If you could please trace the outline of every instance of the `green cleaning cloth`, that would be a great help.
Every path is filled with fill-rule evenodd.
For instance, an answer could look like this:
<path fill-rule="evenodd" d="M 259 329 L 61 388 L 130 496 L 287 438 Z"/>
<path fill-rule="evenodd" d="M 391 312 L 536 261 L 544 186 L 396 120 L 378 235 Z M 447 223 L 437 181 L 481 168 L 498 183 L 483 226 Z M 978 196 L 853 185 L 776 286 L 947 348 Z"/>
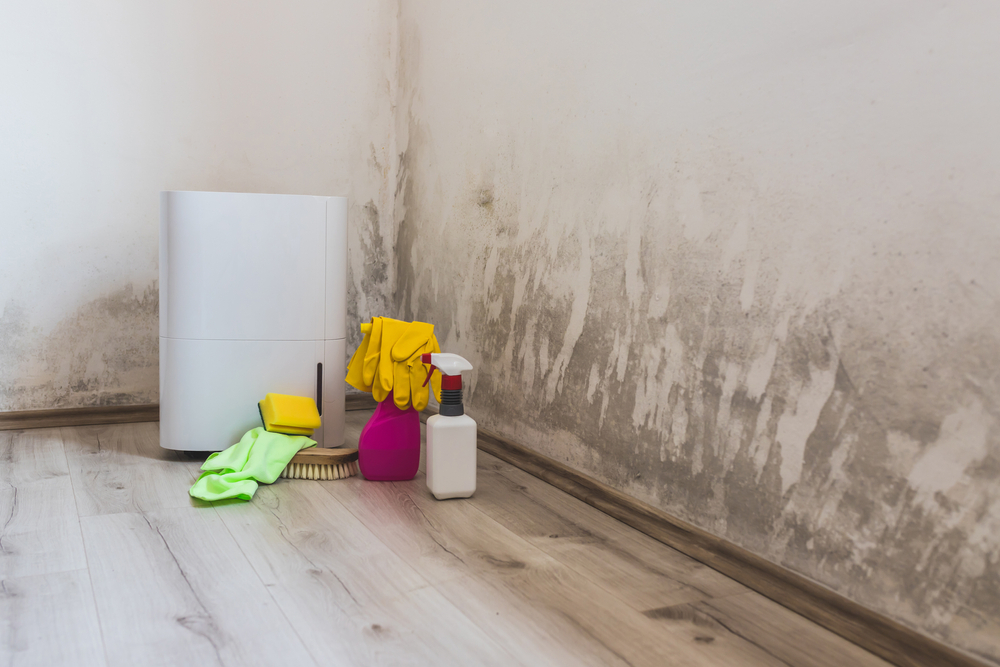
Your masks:
<path fill-rule="evenodd" d="M 247 432 L 238 443 L 221 452 L 210 455 L 201 467 L 205 471 L 189 490 L 191 496 L 208 501 L 236 498 L 249 501 L 257 490 L 259 482 L 270 484 L 276 480 L 295 454 L 302 449 L 315 446 L 316 442 L 305 436 L 291 436 L 267 431 L 261 426 Z"/>

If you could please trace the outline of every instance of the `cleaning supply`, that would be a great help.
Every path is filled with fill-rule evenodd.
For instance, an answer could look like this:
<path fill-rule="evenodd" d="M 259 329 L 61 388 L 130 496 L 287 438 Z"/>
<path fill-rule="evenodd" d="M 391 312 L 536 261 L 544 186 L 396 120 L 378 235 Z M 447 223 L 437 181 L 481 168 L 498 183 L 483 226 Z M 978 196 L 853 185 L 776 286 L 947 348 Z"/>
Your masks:
<path fill-rule="evenodd" d="M 403 481 L 413 479 L 418 471 L 420 455 L 420 425 L 419 414 L 411 404 L 404 410 L 399 409 L 393 400 L 384 400 L 378 404 L 373 415 L 365 425 L 359 438 L 358 449 L 360 471 L 368 481 Z M 392 392 L 386 399 L 392 399 Z"/>
<path fill-rule="evenodd" d="M 258 403 L 262 421 L 266 430 L 270 432 L 292 435 L 300 435 L 311 436 L 316 428 L 321 425 L 321 418 L 314 399 L 307 397 L 268 393 L 263 400 Z"/>
<path fill-rule="evenodd" d="M 383 317 L 374 317 L 371 322 L 359 325 L 365 337 L 348 364 L 347 383 L 362 391 L 371 393 L 377 401 L 382 402 L 392 393 L 396 405 L 401 411 L 411 404 L 418 411 L 423 411 L 429 399 L 429 391 L 425 382 L 425 370 L 421 361 L 422 354 L 440 352 L 433 325 L 422 322 L 405 322 Z M 440 380 L 435 377 L 431 384 L 436 396 L 440 393 Z"/>
<path fill-rule="evenodd" d="M 303 449 L 315 446 L 316 442 L 302 435 L 291 436 L 267 431 L 261 426 L 247 432 L 238 443 L 221 452 L 210 455 L 201 468 L 206 471 L 194 484 L 189 491 L 190 496 L 208 501 L 236 498 L 249 501 L 258 488 L 258 483 L 272 484 L 278 478 L 296 453 Z"/>
<path fill-rule="evenodd" d="M 351 448 L 308 448 L 296 453 L 280 475 L 280 478 L 295 479 L 324 480 L 333 480 L 344 479 L 358 474 L 358 450 Z"/>
<path fill-rule="evenodd" d="M 475 421 L 465 413 L 462 397 L 462 372 L 474 369 L 471 363 L 459 355 L 446 353 L 423 354 L 422 363 L 432 365 L 427 377 L 428 382 L 436 369 L 442 374 L 439 414 L 429 417 L 426 426 L 427 449 L 426 456 L 426 480 L 428 488 L 436 499 L 465 498 L 472 496 L 476 490 L 477 438 L 477 426 Z"/>
<path fill-rule="evenodd" d="M 365 337 L 349 363 L 346 381 L 357 389 L 371 393 L 380 404 L 360 435 L 358 446 L 360 471 L 367 480 L 398 481 L 413 479 L 419 466 L 420 446 L 420 428 L 418 412 L 427 406 L 431 387 L 440 399 L 440 380 L 436 378 L 427 386 L 422 355 L 440 352 L 433 325 L 422 322 L 405 322 L 383 317 L 377 317 L 360 326 Z"/>

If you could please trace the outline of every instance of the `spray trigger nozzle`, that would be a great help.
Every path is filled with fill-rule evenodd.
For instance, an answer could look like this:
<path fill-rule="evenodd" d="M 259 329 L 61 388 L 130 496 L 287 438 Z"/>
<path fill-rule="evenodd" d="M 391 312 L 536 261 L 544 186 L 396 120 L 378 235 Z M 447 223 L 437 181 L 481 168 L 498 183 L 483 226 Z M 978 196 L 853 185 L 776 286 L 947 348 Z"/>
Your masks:
<path fill-rule="evenodd" d="M 431 353 L 422 355 L 421 360 L 424 364 L 429 364 L 431 367 L 423 386 L 427 385 L 435 369 L 439 370 L 444 376 L 460 376 L 463 371 L 472 370 L 473 368 L 472 364 L 462 357 L 458 355 L 449 353 Z"/>

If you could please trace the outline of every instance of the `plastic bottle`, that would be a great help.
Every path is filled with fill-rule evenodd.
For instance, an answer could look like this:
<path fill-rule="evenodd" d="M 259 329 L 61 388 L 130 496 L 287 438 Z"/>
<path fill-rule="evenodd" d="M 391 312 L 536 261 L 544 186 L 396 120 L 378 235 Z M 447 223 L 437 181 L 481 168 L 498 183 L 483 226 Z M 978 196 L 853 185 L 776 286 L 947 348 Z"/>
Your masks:
<path fill-rule="evenodd" d="M 476 422 L 463 412 L 461 372 L 474 368 L 467 360 L 455 354 L 437 353 L 422 355 L 422 362 L 431 365 L 428 381 L 435 369 L 442 373 L 441 399 L 439 414 L 428 418 L 426 426 L 427 449 L 426 456 L 426 477 L 428 488 L 436 499 L 465 498 L 472 496 L 476 490 L 477 436 Z"/>
<path fill-rule="evenodd" d="M 374 413 L 362 430 L 358 444 L 359 469 L 366 480 L 377 481 L 401 481 L 413 479 L 418 471 L 420 454 L 420 426 L 419 415 L 411 404 L 404 410 L 400 410 L 394 403 L 391 391 L 387 398 L 379 403 Z"/>

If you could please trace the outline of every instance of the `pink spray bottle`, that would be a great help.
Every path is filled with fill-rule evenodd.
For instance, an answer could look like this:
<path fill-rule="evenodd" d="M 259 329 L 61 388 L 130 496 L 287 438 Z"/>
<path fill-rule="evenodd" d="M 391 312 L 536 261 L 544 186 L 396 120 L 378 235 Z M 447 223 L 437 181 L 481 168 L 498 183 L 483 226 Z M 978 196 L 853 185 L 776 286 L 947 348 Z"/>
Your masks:
<path fill-rule="evenodd" d="M 358 444 L 359 468 L 366 480 L 377 481 L 403 481 L 413 479 L 418 471 L 421 445 L 420 424 L 419 415 L 411 403 L 403 410 L 396 407 L 391 391 L 387 398 L 379 403 L 374 413 L 362 430 Z"/>

